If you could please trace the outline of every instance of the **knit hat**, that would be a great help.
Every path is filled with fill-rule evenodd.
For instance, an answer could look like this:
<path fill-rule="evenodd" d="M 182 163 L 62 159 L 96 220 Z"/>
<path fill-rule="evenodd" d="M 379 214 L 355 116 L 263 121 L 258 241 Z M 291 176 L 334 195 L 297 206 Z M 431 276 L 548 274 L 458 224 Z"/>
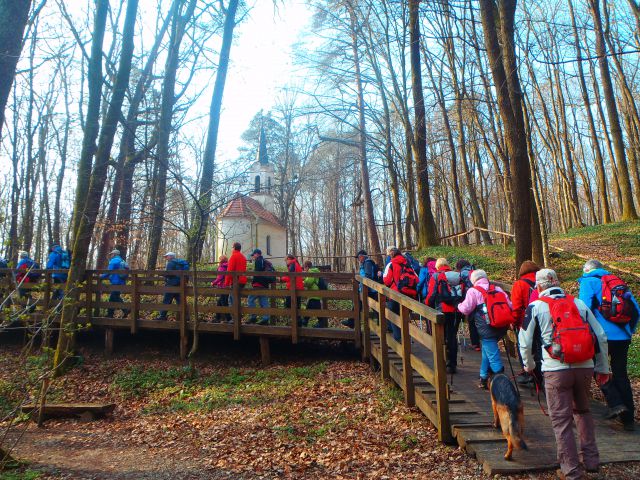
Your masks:
<path fill-rule="evenodd" d="M 518 276 L 521 277 L 527 274 L 536 272 L 540 270 L 540 267 L 534 262 L 530 260 L 525 260 L 521 265 L 520 267 Z"/>
<path fill-rule="evenodd" d="M 115 255 L 120 256 L 121 254 L 120 250 L 116 249 L 115 249 L 110 252 L 110 255 Z"/>
<path fill-rule="evenodd" d="M 471 282 L 475 285 L 475 283 L 479 280 L 483 278 L 488 280 L 488 277 L 486 271 L 481 269 L 478 269 L 471 272 L 470 277 Z"/>
<path fill-rule="evenodd" d="M 21 250 L 23 251 L 19 251 L 18 254 L 19 258 L 28 258 L 29 255 L 27 251 Z"/>

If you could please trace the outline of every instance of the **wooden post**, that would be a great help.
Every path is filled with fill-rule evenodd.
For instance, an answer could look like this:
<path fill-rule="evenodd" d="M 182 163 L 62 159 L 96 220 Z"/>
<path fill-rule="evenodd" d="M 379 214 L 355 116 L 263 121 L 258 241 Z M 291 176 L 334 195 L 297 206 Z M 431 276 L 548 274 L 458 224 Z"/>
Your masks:
<path fill-rule="evenodd" d="M 289 275 L 290 283 L 290 307 L 291 325 L 292 343 L 297 345 L 299 336 L 298 315 L 297 301 L 296 286 L 297 277 Z"/>
<path fill-rule="evenodd" d="M 44 304 L 44 316 L 48 315 L 50 306 L 51 294 L 51 286 L 52 280 L 51 273 L 45 270 L 45 281 Z"/>
<path fill-rule="evenodd" d="M 102 299 L 101 287 L 102 285 L 102 280 L 99 274 L 96 274 L 95 277 L 96 282 L 95 299 L 96 304 L 100 303 Z M 101 312 L 100 307 L 95 307 L 93 315 L 95 317 L 101 317 Z M 94 272 L 91 272 L 87 279 L 87 282 L 92 285 L 93 281 Z"/>
<path fill-rule="evenodd" d="M 368 300 L 369 296 L 369 287 L 363 284 L 361 293 L 362 309 L 361 316 L 362 314 L 364 328 L 363 333 L 364 338 L 363 347 L 363 360 L 370 359 L 371 353 L 371 340 L 370 336 L 369 313 L 370 312 Z"/>
<path fill-rule="evenodd" d="M 352 281 L 353 295 L 354 317 L 354 336 L 355 348 L 360 349 L 362 345 L 361 313 L 359 293 L 359 284 L 354 277 Z"/>
<path fill-rule="evenodd" d="M 266 366 L 271 363 L 269 338 L 264 336 L 259 336 L 259 340 L 261 355 L 261 360 L 263 365 Z"/>
<path fill-rule="evenodd" d="M 446 372 L 444 326 L 445 319 L 443 313 L 438 313 L 435 322 L 432 323 L 433 333 L 433 350 L 436 396 L 437 403 L 436 407 L 438 424 L 438 436 L 440 441 L 447 442 L 452 441 L 452 435 L 449 417 L 447 376 Z"/>
<path fill-rule="evenodd" d="M 92 279 L 93 273 L 88 273 L 85 277 L 85 284 L 84 288 L 85 294 L 85 301 L 86 315 L 88 322 L 92 322 L 91 321 L 93 317 L 92 312 L 93 314 L 92 303 Z"/>
<path fill-rule="evenodd" d="M 181 271 L 180 280 L 180 354 L 180 358 L 184 360 L 187 354 L 188 338 L 187 329 L 188 301 L 186 293 L 187 276 Z"/>
<path fill-rule="evenodd" d="M 131 334 L 136 334 L 138 328 L 137 321 L 139 313 L 140 302 L 139 287 L 140 287 L 138 274 L 133 273 L 132 284 L 132 309 L 130 313 L 131 317 Z"/>
<path fill-rule="evenodd" d="M 387 329 L 386 306 L 386 297 L 382 294 L 378 294 L 378 305 L 380 321 L 380 336 L 381 362 L 381 375 L 383 380 L 387 380 L 390 379 L 389 368 L 389 359 L 387 339 Z"/>
<path fill-rule="evenodd" d="M 111 355 L 113 353 L 114 341 L 114 329 L 112 328 L 106 328 L 105 331 L 105 351 L 107 355 Z"/>
<path fill-rule="evenodd" d="M 409 329 L 410 319 L 410 311 L 408 307 L 401 305 L 400 313 L 401 323 L 401 344 L 403 356 L 403 370 L 404 384 L 403 386 L 405 402 L 407 406 L 411 407 L 415 406 L 415 394 L 413 380 L 413 370 L 411 362 L 411 338 Z"/>
<path fill-rule="evenodd" d="M 232 273 L 233 279 L 232 291 L 233 303 L 232 307 L 233 312 L 234 326 L 233 330 L 234 336 L 234 340 L 239 340 L 240 336 L 241 316 L 241 304 L 240 293 L 239 274 L 235 273 Z"/>

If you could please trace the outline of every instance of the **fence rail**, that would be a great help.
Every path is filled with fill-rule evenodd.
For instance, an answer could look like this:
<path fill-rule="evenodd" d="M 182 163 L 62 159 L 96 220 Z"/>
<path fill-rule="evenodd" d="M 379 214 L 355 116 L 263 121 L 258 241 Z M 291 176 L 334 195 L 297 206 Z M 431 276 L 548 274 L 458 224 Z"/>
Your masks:
<path fill-rule="evenodd" d="M 444 318 L 443 314 L 421 303 L 367 278 L 356 276 L 357 281 L 361 283 L 360 298 L 362 304 L 363 330 L 363 355 L 379 362 L 382 379 L 386 381 L 394 380 L 403 391 L 405 403 L 409 406 L 417 406 L 430 420 L 437 429 L 440 441 L 452 442 L 449 414 L 449 392 L 446 373 L 444 331 Z M 399 342 L 395 340 L 387 328 L 390 323 L 400 328 L 401 337 Z M 396 302 L 399 307 L 399 313 L 395 313 L 387 307 L 387 299 Z"/>
<path fill-rule="evenodd" d="M 106 349 L 112 349 L 113 329 L 129 329 L 133 335 L 141 329 L 166 330 L 180 330 L 180 356 L 185 357 L 189 335 L 196 327 L 198 332 L 231 333 L 236 340 L 245 335 L 264 337 L 290 337 L 294 344 L 303 338 L 353 341 L 357 348 L 361 348 L 360 315 L 357 283 L 353 274 L 347 273 L 273 272 L 159 271 L 129 270 L 87 270 L 82 282 L 77 285 L 77 323 L 106 328 Z M 24 318 L 21 312 L 37 318 L 55 311 L 60 293 L 66 288 L 66 283 L 56 283 L 53 275 L 64 271 L 44 270 L 31 270 L 31 275 L 41 275 L 38 280 L 20 283 L 16 281 L 16 270 L 0 270 L 0 295 L 3 300 L 11 294 L 11 302 L 7 302 L 8 310 L 1 314 L 0 321 L 5 325 L 13 318 Z M 311 277 L 321 277 L 330 285 L 328 290 L 306 290 L 298 288 L 297 281 Z M 300 319 L 327 318 L 330 324 L 325 328 L 312 328 L 301 325 Z M 276 281 L 267 288 L 250 288 L 252 281 L 265 276 L 275 277 Z M 248 307 L 247 299 L 249 295 L 266 297 L 269 307 Z M 247 324 L 247 315 L 270 316 L 269 325 Z M 229 288 L 214 287 L 210 284 L 220 275 L 231 278 Z M 125 285 L 112 285 L 106 275 L 128 275 Z M 310 298 L 320 299 L 320 309 L 303 308 Z M 169 304 L 161 302 L 166 294 L 177 295 L 180 299 L 175 303 Z M 227 296 L 241 301 L 231 301 L 230 305 L 218 305 L 220 297 Z M 343 327 L 340 320 L 353 319 L 354 329 Z M 107 309 L 124 310 L 122 316 L 105 314 Z M 174 277 L 176 285 L 165 285 L 167 275 Z M 114 292 L 119 292 L 123 302 L 113 301 Z M 249 277 L 246 287 L 240 283 L 240 277 Z M 166 312 L 167 320 L 158 319 L 159 313 Z M 287 289 L 283 277 L 289 277 L 290 281 Z"/>

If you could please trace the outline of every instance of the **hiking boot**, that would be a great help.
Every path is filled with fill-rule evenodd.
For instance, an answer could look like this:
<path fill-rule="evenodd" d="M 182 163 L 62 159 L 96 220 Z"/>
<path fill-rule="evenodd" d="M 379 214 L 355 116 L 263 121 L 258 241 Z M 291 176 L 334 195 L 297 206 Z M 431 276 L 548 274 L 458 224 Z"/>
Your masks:
<path fill-rule="evenodd" d="M 628 432 L 635 431 L 635 425 L 633 421 L 631 423 L 627 423 L 623 424 L 623 427 L 624 431 L 630 431 Z"/>
<path fill-rule="evenodd" d="M 255 324 L 257 321 L 256 317 L 251 317 L 247 320 L 247 324 Z"/>
<path fill-rule="evenodd" d="M 529 373 L 525 371 L 520 372 L 516 377 L 516 383 L 521 386 L 533 386 L 535 382 L 533 376 Z"/>
<path fill-rule="evenodd" d="M 488 379 L 486 379 L 480 378 L 480 380 L 478 386 L 479 388 L 484 390 L 488 390 Z"/>
<path fill-rule="evenodd" d="M 341 321 L 341 324 L 349 328 L 354 328 L 354 320 L 352 319 L 346 319 Z"/>
<path fill-rule="evenodd" d="M 605 413 L 605 418 L 609 420 L 616 418 L 619 415 L 628 411 L 627 407 L 621 404 L 614 407 L 610 408 L 606 414 Z"/>
<path fill-rule="evenodd" d="M 261 325 L 262 326 L 270 324 L 268 319 L 262 319 L 257 322 L 257 325 Z"/>

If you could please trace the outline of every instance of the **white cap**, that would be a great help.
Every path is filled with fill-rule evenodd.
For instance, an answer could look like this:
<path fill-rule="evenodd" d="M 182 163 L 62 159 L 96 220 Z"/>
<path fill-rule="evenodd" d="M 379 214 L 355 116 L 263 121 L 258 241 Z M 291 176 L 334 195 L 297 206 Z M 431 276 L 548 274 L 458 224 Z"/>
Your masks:
<path fill-rule="evenodd" d="M 27 258 L 29 255 L 27 251 L 22 250 L 18 252 L 18 253 L 19 258 Z"/>
<path fill-rule="evenodd" d="M 121 254 L 120 250 L 116 249 L 115 249 L 110 252 L 110 255 L 119 255 Z"/>
<path fill-rule="evenodd" d="M 173 252 L 168 252 L 166 253 L 165 253 L 164 257 L 170 257 L 168 256 L 175 257 L 176 257 L 176 254 Z"/>

